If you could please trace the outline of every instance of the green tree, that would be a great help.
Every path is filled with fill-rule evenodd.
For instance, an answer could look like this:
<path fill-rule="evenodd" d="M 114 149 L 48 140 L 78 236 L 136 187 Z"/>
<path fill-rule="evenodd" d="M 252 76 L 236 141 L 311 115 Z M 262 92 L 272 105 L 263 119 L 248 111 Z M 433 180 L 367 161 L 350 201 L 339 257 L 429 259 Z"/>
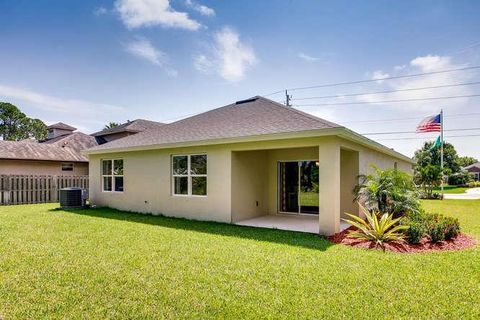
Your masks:
<path fill-rule="evenodd" d="M 415 170 L 414 180 L 416 184 L 422 186 L 424 193 L 427 198 L 433 198 L 433 188 L 439 186 L 441 182 L 442 177 L 440 165 L 437 165 L 428 164 L 424 166 L 417 166 Z"/>
<path fill-rule="evenodd" d="M 416 173 L 421 168 L 431 165 L 440 167 L 441 157 L 440 148 L 432 148 L 434 141 L 424 143 L 423 147 L 415 152 L 414 160 L 416 161 Z M 459 172 L 461 168 L 458 162 L 458 155 L 453 145 L 449 143 L 444 143 L 444 175 L 448 175 Z"/>
<path fill-rule="evenodd" d="M 104 126 L 104 129 L 111 129 L 119 126 L 120 124 L 116 122 L 110 122 Z"/>
<path fill-rule="evenodd" d="M 46 125 L 39 119 L 33 119 L 29 118 L 14 105 L 6 102 L 0 102 L 0 135 L 3 140 L 11 140 L 16 141 L 29 138 L 43 139 L 46 135 Z"/>
<path fill-rule="evenodd" d="M 39 119 L 29 119 L 28 123 L 29 129 L 28 127 L 29 136 L 34 138 L 37 140 L 42 140 L 46 138 L 47 132 L 47 127 L 44 122 Z"/>
<path fill-rule="evenodd" d="M 458 163 L 460 167 L 465 167 L 478 162 L 479 161 L 475 158 L 467 156 L 463 156 L 458 158 Z"/>

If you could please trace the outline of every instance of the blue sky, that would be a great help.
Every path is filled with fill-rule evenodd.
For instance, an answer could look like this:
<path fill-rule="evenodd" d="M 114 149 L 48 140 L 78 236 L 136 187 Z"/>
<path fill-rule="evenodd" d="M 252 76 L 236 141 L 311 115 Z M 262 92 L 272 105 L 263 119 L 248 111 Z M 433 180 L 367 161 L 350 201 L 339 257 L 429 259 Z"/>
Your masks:
<path fill-rule="evenodd" d="M 106 122 L 140 118 L 168 122 L 255 95 L 263 95 L 283 89 L 346 81 L 374 79 L 379 81 L 354 85 L 293 91 L 293 104 L 302 110 L 347 126 L 361 133 L 393 131 L 414 131 L 417 123 L 424 117 L 445 109 L 445 129 L 471 128 L 480 127 L 480 113 L 480 97 L 396 103 L 370 103 L 380 101 L 478 94 L 480 85 L 474 85 L 363 96 L 305 100 L 294 100 L 307 97 L 408 89 L 480 81 L 480 70 L 457 72 L 396 80 L 382 80 L 383 77 L 411 74 L 480 65 L 480 1 L 263 1 L 171 0 L 50 1 L 0 0 L 0 100 L 14 103 L 30 116 L 40 118 L 49 123 L 60 121 L 73 125 L 86 132 L 100 130 Z M 423 143 L 422 138 L 430 135 L 403 134 L 368 136 L 409 155 Z M 453 137 L 447 140 L 455 144 L 460 154 L 480 157 L 480 137 Z M 480 130 L 450 131 L 445 136 L 480 134 Z M 297 106 L 304 104 L 323 104 L 340 102 L 363 102 L 355 105 Z M 269 96 L 274 100 L 284 101 L 283 94 Z M 403 119 L 396 121 L 371 121 L 382 119 Z"/>

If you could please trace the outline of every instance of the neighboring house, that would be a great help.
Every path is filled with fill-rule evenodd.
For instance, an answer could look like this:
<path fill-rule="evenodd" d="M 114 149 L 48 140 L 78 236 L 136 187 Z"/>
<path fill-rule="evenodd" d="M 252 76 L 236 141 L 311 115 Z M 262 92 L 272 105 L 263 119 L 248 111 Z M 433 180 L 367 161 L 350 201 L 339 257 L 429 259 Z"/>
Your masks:
<path fill-rule="evenodd" d="M 81 151 L 98 145 L 94 137 L 80 132 L 73 132 L 77 129 L 63 123 L 57 123 L 47 127 L 48 132 L 46 140 L 38 141 L 33 140 L 13 141 L 0 141 L 0 174 L 44 175 L 88 175 L 88 158 L 81 153 Z"/>
<path fill-rule="evenodd" d="M 101 131 L 92 134 L 97 140 L 98 144 L 102 144 L 141 132 L 150 129 L 159 127 L 165 124 L 157 122 L 141 119 L 136 119 L 138 120 L 129 121 L 116 127 L 109 129 L 105 129 Z"/>
<path fill-rule="evenodd" d="M 122 124 L 115 128 L 103 130 L 99 132 L 89 135 L 79 132 L 75 132 L 76 128 L 60 122 L 47 127 L 47 139 L 40 141 L 33 140 L 13 141 L 0 141 L 0 174 L 50 175 L 88 175 L 88 158 L 80 151 L 102 144 L 153 128 L 159 127 L 163 124 L 157 122 L 140 119 Z"/>
<path fill-rule="evenodd" d="M 369 172 L 371 163 L 383 168 L 391 168 L 411 172 L 413 162 L 410 158 L 339 125 L 261 97 L 254 97 L 128 137 L 86 150 L 90 161 L 90 196 L 93 204 L 132 211 L 230 223 L 239 223 L 267 215 L 298 217 L 297 222 L 313 221 L 316 232 L 328 235 L 340 231 L 342 218 L 344 212 L 359 212 L 354 202 L 352 190 L 358 181 L 358 175 Z"/>
<path fill-rule="evenodd" d="M 471 165 L 467 166 L 463 168 L 465 171 L 469 172 L 472 177 L 474 180 L 475 181 L 480 181 L 480 162 L 478 162 Z"/>

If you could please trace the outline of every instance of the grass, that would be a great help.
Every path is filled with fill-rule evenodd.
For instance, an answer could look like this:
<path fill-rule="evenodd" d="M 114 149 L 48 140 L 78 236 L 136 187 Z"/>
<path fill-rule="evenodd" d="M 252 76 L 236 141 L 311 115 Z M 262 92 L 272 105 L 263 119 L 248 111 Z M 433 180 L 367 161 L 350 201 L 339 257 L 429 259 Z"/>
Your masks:
<path fill-rule="evenodd" d="M 303 206 L 310 206 L 314 207 L 319 205 L 319 193 L 317 192 L 300 192 L 300 205 Z"/>
<path fill-rule="evenodd" d="M 165 318 L 219 318 L 224 319 L 257 318 L 431 318 L 480 318 L 480 250 L 476 248 L 463 251 L 411 255 L 359 249 L 333 244 L 315 235 L 142 215 L 106 209 L 71 211 L 55 210 L 56 205 L 0 206 L 0 317 L 7 319 L 70 318 L 119 318 L 142 319 Z M 453 215 L 459 218 L 465 232 L 480 238 L 480 201 L 445 200 L 423 202 L 426 209 Z"/>
<path fill-rule="evenodd" d="M 444 188 L 444 193 L 449 194 L 460 194 L 465 193 L 466 190 L 471 189 L 468 187 L 461 187 L 450 185 L 445 185 Z M 441 191 L 441 187 L 434 187 L 433 190 L 435 192 L 439 192 Z"/>

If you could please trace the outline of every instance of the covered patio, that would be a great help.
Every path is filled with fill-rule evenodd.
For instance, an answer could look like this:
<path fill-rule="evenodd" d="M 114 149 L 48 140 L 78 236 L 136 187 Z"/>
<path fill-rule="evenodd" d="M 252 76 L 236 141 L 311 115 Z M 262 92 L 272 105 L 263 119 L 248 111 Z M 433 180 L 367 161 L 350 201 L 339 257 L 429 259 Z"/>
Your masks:
<path fill-rule="evenodd" d="M 303 232 L 317 234 L 331 234 L 345 229 L 349 226 L 341 221 L 344 212 L 359 212 L 353 201 L 353 188 L 358 180 L 358 152 L 344 149 L 339 146 L 329 147 L 319 144 L 315 146 L 256 150 L 234 151 L 232 155 L 232 223 L 239 225 L 246 226 Z"/>

